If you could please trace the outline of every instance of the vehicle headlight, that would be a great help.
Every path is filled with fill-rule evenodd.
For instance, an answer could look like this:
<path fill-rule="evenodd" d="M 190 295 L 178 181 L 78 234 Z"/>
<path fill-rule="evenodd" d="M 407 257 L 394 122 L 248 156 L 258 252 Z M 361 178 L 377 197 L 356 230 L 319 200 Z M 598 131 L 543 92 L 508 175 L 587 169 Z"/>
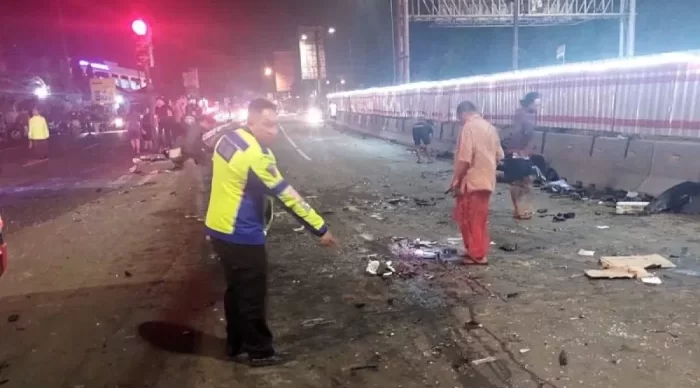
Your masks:
<path fill-rule="evenodd" d="M 312 108 L 308 110 L 306 117 L 307 122 L 311 124 L 316 124 L 321 123 L 323 119 L 321 110 L 316 108 Z"/>
<path fill-rule="evenodd" d="M 113 121 L 113 125 L 117 128 L 122 128 L 124 125 L 124 120 L 121 118 L 115 118 Z"/>

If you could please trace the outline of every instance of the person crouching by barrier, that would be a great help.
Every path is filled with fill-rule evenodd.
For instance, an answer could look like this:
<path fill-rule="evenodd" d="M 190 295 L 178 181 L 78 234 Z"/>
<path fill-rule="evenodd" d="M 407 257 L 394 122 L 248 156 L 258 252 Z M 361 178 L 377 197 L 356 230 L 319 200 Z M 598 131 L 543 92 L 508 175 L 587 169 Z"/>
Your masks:
<path fill-rule="evenodd" d="M 531 92 L 526 94 L 520 102 L 521 107 L 517 109 L 514 116 L 513 125 L 514 132 L 511 138 L 507 142 L 507 154 L 514 159 L 529 159 L 532 139 L 533 140 L 537 114 L 540 104 L 540 94 L 536 92 Z M 532 175 L 528 174 L 519 179 L 510 183 L 510 192 L 514 210 L 513 218 L 521 220 L 531 219 L 533 215 L 532 192 Z M 523 166 L 523 171 L 528 171 L 527 163 L 521 163 Z"/>
<path fill-rule="evenodd" d="M 428 121 L 421 120 L 412 127 L 412 132 L 416 155 L 418 159 L 416 163 L 422 163 L 421 155 L 422 153 L 427 163 L 431 163 L 433 162 L 430 151 L 430 146 L 434 132 L 433 125 L 434 125 L 432 120 L 426 120 Z"/>

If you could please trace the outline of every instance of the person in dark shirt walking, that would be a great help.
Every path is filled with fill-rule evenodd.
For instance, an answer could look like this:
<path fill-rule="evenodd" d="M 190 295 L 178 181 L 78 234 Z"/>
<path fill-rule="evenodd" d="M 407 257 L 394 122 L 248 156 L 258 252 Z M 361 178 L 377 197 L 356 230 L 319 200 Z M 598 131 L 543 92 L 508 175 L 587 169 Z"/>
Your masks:
<path fill-rule="evenodd" d="M 432 163 L 431 153 L 429 148 L 433 135 L 433 126 L 434 124 L 432 120 L 426 120 L 428 121 L 421 120 L 412 127 L 412 132 L 416 155 L 418 159 L 416 163 L 422 163 L 421 154 L 423 154 L 427 163 Z"/>

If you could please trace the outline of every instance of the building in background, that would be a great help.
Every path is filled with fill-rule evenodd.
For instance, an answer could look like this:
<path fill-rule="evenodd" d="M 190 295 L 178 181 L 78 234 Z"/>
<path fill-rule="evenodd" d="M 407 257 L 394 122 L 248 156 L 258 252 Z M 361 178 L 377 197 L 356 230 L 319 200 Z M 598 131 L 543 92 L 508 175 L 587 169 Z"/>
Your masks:
<path fill-rule="evenodd" d="M 321 31 L 321 27 L 299 27 L 299 48 L 301 76 L 302 80 L 315 80 L 319 81 L 326 78 L 326 64 L 324 40 L 324 35 Z"/>
<path fill-rule="evenodd" d="M 117 86 L 123 89 L 132 90 L 138 90 L 146 85 L 146 77 L 144 72 L 134 69 L 119 66 L 117 63 L 108 61 L 100 62 L 90 62 L 86 60 L 80 60 L 79 64 L 84 73 L 87 73 L 88 66 L 92 67 L 94 78 L 114 78 L 116 86 Z"/>
<path fill-rule="evenodd" d="M 279 51 L 273 53 L 273 66 L 275 78 L 275 90 L 279 93 L 288 93 L 292 91 L 292 88 L 296 80 L 296 64 L 294 58 L 294 51 Z"/>

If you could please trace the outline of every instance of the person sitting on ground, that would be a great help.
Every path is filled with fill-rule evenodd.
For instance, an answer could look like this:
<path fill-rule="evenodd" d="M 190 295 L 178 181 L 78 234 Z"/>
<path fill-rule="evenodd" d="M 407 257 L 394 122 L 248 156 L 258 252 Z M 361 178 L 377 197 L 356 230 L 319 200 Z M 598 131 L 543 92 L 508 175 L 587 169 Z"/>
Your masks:
<path fill-rule="evenodd" d="M 426 120 L 428 121 L 421 120 L 414 125 L 412 129 L 413 138 L 416 154 L 418 159 L 416 163 L 422 163 L 421 154 L 422 153 L 428 163 L 432 163 L 432 159 L 429 147 L 434 133 L 432 120 Z"/>

